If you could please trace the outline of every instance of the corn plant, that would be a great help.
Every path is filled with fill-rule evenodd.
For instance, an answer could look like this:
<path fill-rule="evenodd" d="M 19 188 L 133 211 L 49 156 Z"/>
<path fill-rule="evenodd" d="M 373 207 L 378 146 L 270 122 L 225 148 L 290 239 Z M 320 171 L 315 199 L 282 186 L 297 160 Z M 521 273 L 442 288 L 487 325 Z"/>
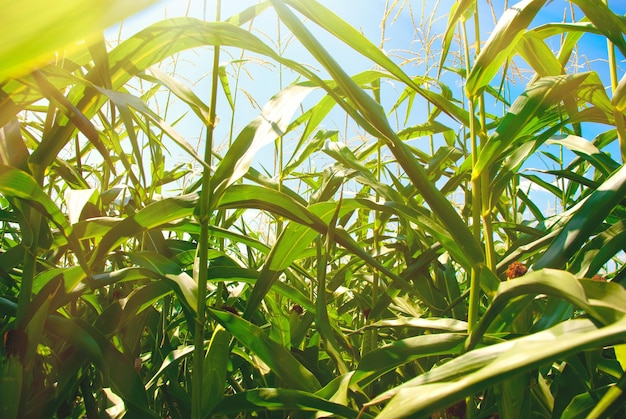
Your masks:
<path fill-rule="evenodd" d="M 161 20 L 113 43 L 101 31 L 151 2 L 103 2 L 105 14 L 85 0 L 73 0 L 70 8 L 46 16 L 46 0 L 32 0 L 19 5 L 3 1 L 10 22 L 22 22 L 26 12 L 37 16 L 36 25 L 15 24 L 2 29 L 10 41 L 0 48 L 0 239 L 0 326 L 4 335 L 0 381 L 2 417 L 169 417 L 173 418 L 242 417 L 623 417 L 626 294 L 623 288 L 626 178 L 625 86 L 626 22 L 617 7 L 601 1 L 570 0 L 565 20 L 536 24 L 551 2 L 524 0 L 500 9 L 488 2 L 397 2 L 382 9 L 380 45 L 316 0 L 270 0 L 248 5 L 203 4 L 214 18 L 175 17 Z M 423 48 L 386 53 L 398 17 L 409 17 Z M 589 35 L 606 39 L 606 61 L 583 71 L 579 55 Z M 332 45 L 369 63 L 358 73 Z M 202 68 L 203 79 L 190 83 L 188 60 Z M 539 200 L 538 187 L 559 210 L 550 212 Z M 273 165 L 262 157 L 274 143 Z M 446 21 L 441 33 L 431 29 Z"/>

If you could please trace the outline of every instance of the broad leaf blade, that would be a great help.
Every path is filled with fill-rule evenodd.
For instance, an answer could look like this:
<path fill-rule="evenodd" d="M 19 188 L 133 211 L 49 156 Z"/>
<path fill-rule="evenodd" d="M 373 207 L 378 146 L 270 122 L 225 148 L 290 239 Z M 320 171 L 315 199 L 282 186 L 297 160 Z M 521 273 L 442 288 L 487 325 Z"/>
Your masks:
<path fill-rule="evenodd" d="M 524 0 L 517 3 L 505 12 L 498 22 L 486 44 L 479 54 L 466 82 L 466 92 L 469 97 L 474 97 L 480 90 L 488 85 L 506 60 L 510 58 L 511 53 L 535 16 L 545 3 L 545 0 Z"/>
<path fill-rule="evenodd" d="M 10 0 L 3 0 L 0 4 L 3 15 L 3 41 L 0 50 L 0 82 L 11 76 L 18 76 L 24 74 L 54 58 L 54 53 L 66 47 L 72 48 L 72 43 L 91 36 L 95 32 L 101 31 L 120 20 L 156 2 L 156 0 L 138 0 L 131 3 L 121 0 L 105 0 L 94 2 L 90 0 L 70 0 L 59 2 L 52 0 L 23 0 L 18 2 Z"/>
<path fill-rule="evenodd" d="M 208 308 L 209 314 L 222 324 L 226 330 L 227 330 L 251 351 L 267 364 L 273 372 L 285 382 L 290 388 L 302 390 L 310 392 L 314 392 L 321 388 L 320 384 L 315 376 L 300 363 L 296 359 L 288 350 L 271 339 L 262 329 L 231 313 Z"/>

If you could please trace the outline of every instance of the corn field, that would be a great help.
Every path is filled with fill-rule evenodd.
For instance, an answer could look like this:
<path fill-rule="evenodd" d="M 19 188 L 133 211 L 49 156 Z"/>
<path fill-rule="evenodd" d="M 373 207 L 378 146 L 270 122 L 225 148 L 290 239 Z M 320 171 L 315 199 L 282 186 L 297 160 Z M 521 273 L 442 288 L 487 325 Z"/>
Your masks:
<path fill-rule="evenodd" d="M 318 2 L 314 0 L 189 1 L 187 12 L 128 30 L 131 14 L 156 8 L 154 0 L 22 0 L 3 0 L 0 51 L 0 328 L 4 338 L 0 356 L 0 417 L 5 418 L 522 418 L 618 418 L 626 416 L 626 254 L 626 7 L 618 0 L 524 0 L 520 1 L 436 0 Z M 376 17 L 375 27 L 357 18 L 369 13 Z"/>

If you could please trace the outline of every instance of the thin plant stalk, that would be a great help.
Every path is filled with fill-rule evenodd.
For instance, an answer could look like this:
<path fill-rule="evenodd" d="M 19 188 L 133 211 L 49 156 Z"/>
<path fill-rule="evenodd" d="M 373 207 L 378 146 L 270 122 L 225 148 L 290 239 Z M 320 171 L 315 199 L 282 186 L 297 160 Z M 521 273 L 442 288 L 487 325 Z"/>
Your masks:
<path fill-rule="evenodd" d="M 614 92 L 618 85 L 618 78 L 615 51 L 613 43 L 608 37 L 607 39 L 607 51 L 611 88 L 611 92 Z M 623 162 L 626 162 L 626 129 L 625 127 L 623 113 L 619 111 L 615 111 L 614 114 L 616 130 L 620 146 L 621 157 Z M 608 0 L 604 0 L 604 2 L 608 7 Z"/>
<path fill-rule="evenodd" d="M 29 207 L 26 217 L 32 231 L 32 242 L 27 248 L 24 255 L 23 266 L 24 266 L 21 279 L 20 291 L 18 295 L 16 318 L 16 323 L 19 327 L 24 328 L 27 322 L 25 315 L 28 309 L 32 295 L 33 283 L 36 272 L 38 245 L 42 217 L 40 213 Z"/>
<path fill-rule="evenodd" d="M 483 225 L 483 238 L 485 242 L 485 249 L 487 268 L 494 270 L 496 265 L 496 258 L 493 241 L 493 229 L 491 220 L 492 206 L 489 185 L 490 181 L 489 176 L 489 172 L 486 170 L 481 173 L 480 180 L 481 206 L 482 206 L 481 217 Z M 481 149 L 485 145 L 486 139 L 485 129 L 486 125 L 486 115 L 484 93 L 481 92 L 478 97 L 480 130 L 475 133 L 478 137 Z M 477 57 L 481 49 L 481 40 L 478 2 L 475 3 L 474 20 L 476 53 Z"/>
<path fill-rule="evenodd" d="M 275 172 L 278 176 L 278 190 L 282 192 L 283 187 L 284 175 L 283 171 L 284 167 L 284 136 L 280 135 L 276 140 L 275 151 L 276 155 L 275 164 L 276 165 Z M 277 19 L 277 47 L 280 54 L 283 54 L 280 19 Z M 279 85 L 279 91 L 282 91 L 283 87 L 283 66 L 280 62 L 278 67 Z M 279 216 L 276 223 L 276 238 L 280 235 L 283 229 L 283 219 Z"/>
<path fill-rule="evenodd" d="M 211 170 L 205 167 L 203 171 L 202 189 L 197 214 L 197 219 L 200 225 L 200 233 L 194 269 L 194 276 L 197 283 L 198 296 L 197 301 L 197 319 L 195 325 L 193 363 L 192 392 L 192 407 L 191 418 L 198 419 L 203 416 L 202 407 L 202 392 L 205 324 L 206 316 L 206 303 L 205 299 L 208 276 L 208 248 L 211 192 L 210 187 Z M 210 106 L 209 118 L 207 126 L 204 159 L 210 168 L 213 148 L 213 138 L 216 116 L 217 93 L 220 49 L 215 45 L 213 57 Z M 216 2 L 216 21 L 220 21 L 221 9 L 221 0 Z"/>
<path fill-rule="evenodd" d="M 472 331 L 473 327 L 478 321 L 479 298 L 480 290 L 479 273 L 477 269 L 472 268 L 470 275 L 470 289 L 468 313 L 468 332 Z M 481 232 L 480 228 L 481 210 L 480 205 L 481 199 L 480 192 L 480 180 L 479 178 L 472 181 L 472 186 L 471 190 L 472 196 L 472 231 L 475 237 L 480 240 Z M 478 159 L 478 144 L 475 123 L 475 119 L 470 116 L 470 139 L 472 166 L 475 165 Z M 470 74 L 469 44 L 465 24 L 464 22 L 461 27 L 466 64 L 467 74 Z M 475 109 L 474 97 L 468 97 L 468 109 L 470 115 L 474 115 Z"/>

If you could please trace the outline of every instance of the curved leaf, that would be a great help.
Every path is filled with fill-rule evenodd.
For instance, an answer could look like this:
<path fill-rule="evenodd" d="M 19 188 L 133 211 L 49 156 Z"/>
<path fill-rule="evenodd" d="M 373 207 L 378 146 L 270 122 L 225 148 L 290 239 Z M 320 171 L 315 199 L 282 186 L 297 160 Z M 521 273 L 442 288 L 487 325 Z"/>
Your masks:
<path fill-rule="evenodd" d="M 538 261 L 534 265 L 534 270 L 548 267 L 555 268 L 560 268 L 575 254 L 596 230 L 611 212 L 621 201 L 626 194 L 626 166 L 623 166 L 615 172 L 589 196 L 576 206 L 574 214 Z"/>
<path fill-rule="evenodd" d="M 321 388 L 321 386 L 316 377 L 299 362 L 296 359 L 286 348 L 272 340 L 262 329 L 231 313 L 208 308 L 208 313 L 218 321 L 227 330 L 266 364 L 270 367 L 271 371 L 284 381 L 286 385 L 291 388 L 310 392 L 314 392 Z"/>
<path fill-rule="evenodd" d="M 337 100 L 339 104 L 360 124 L 365 121 L 374 131 L 370 131 L 366 126 L 361 125 L 378 138 L 383 138 L 413 184 L 457 241 L 473 264 L 480 264 L 485 260 L 482 248 L 458 213 L 446 198 L 429 179 L 423 167 L 415 158 L 408 146 L 397 138 L 380 106 L 372 97 L 367 94 L 345 73 L 341 67 L 288 8 L 279 0 L 273 0 L 274 7 L 282 20 L 302 43 L 325 68 L 357 109 L 349 109 L 343 100 Z"/>
<path fill-rule="evenodd" d="M 197 200 L 197 195 L 187 195 L 174 198 L 167 198 L 153 203 L 142 209 L 133 215 L 120 221 L 103 236 L 96 251 L 92 257 L 90 263 L 94 264 L 98 263 L 112 250 L 123 243 L 127 238 L 132 237 L 138 234 L 158 227 L 167 223 L 191 216 L 192 210 L 196 204 Z"/>
<path fill-rule="evenodd" d="M 587 78 L 588 72 L 574 75 L 552 76 L 541 78 L 530 85 L 515 101 L 496 129 L 495 133 L 490 136 L 486 144 L 480 151 L 478 159 L 472 170 L 472 178 L 477 179 L 483 171 L 489 170 L 491 164 L 519 145 L 518 139 L 522 133 L 532 134 L 533 120 L 540 117 L 549 107 L 558 103 L 573 92 Z"/>
<path fill-rule="evenodd" d="M 339 404 L 333 403 L 307 392 L 289 389 L 271 388 L 264 389 L 255 389 L 242 392 L 226 398 L 219 403 L 213 411 L 212 414 L 235 415 L 245 412 L 258 412 L 259 410 L 266 409 L 270 411 L 280 410 L 291 411 L 301 411 L 318 412 L 321 414 L 333 414 L 337 417 L 352 418 L 372 418 L 367 414 L 362 414 L 347 407 Z"/>
<path fill-rule="evenodd" d="M 106 0 L 95 2 L 88 0 L 69 0 L 59 4 L 53 0 L 26 0 L 18 2 L 3 0 L 0 4 L 0 8 L 3 12 L 3 42 L 0 48 L 0 82 L 12 76 L 20 76 L 54 58 L 54 53 L 65 48 L 76 48 L 70 44 L 82 39 L 87 38 L 126 17 L 156 2 L 156 0 L 139 0 L 129 4 L 121 0 Z"/>
<path fill-rule="evenodd" d="M 380 414 L 389 417 L 427 416 L 483 389 L 491 387 L 523 372 L 537 368 L 552 360 L 563 359 L 585 350 L 598 348 L 618 342 L 626 338 L 626 317 L 606 327 L 599 328 L 587 319 L 569 320 L 547 330 L 517 339 L 473 350 L 407 382 L 398 387 L 382 394 L 366 405 L 370 405 L 387 402 Z"/>
<path fill-rule="evenodd" d="M 369 352 L 364 355 L 350 381 L 351 385 L 364 386 L 372 382 L 382 375 L 400 366 L 419 358 L 441 355 L 456 355 L 462 352 L 467 335 L 463 333 L 442 333 L 414 337 L 398 340 Z"/>
<path fill-rule="evenodd" d="M 531 272 L 521 277 L 501 283 L 499 289 L 484 315 L 472 332 L 466 346 L 470 349 L 480 340 L 484 333 L 499 315 L 509 307 L 517 308 L 516 303 L 522 299 L 529 301 L 538 295 L 543 294 L 554 296 L 567 301 L 575 305 L 603 324 L 609 324 L 626 317 L 626 292 L 619 284 L 598 282 L 578 279 L 568 272 L 551 269 L 545 269 Z M 520 314 L 516 310 L 515 314 Z"/>
<path fill-rule="evenodd" d="M 506 11 L 500 19 L 479 55 L 467 79 L 465 88 L 468 96 L 472 98 L 483 88 L 488 85 L 506 60 L 510 58 L 511 53 L 535 16 L 543 6 L 546 0 L 524 0 L 517 3 Z"/>

